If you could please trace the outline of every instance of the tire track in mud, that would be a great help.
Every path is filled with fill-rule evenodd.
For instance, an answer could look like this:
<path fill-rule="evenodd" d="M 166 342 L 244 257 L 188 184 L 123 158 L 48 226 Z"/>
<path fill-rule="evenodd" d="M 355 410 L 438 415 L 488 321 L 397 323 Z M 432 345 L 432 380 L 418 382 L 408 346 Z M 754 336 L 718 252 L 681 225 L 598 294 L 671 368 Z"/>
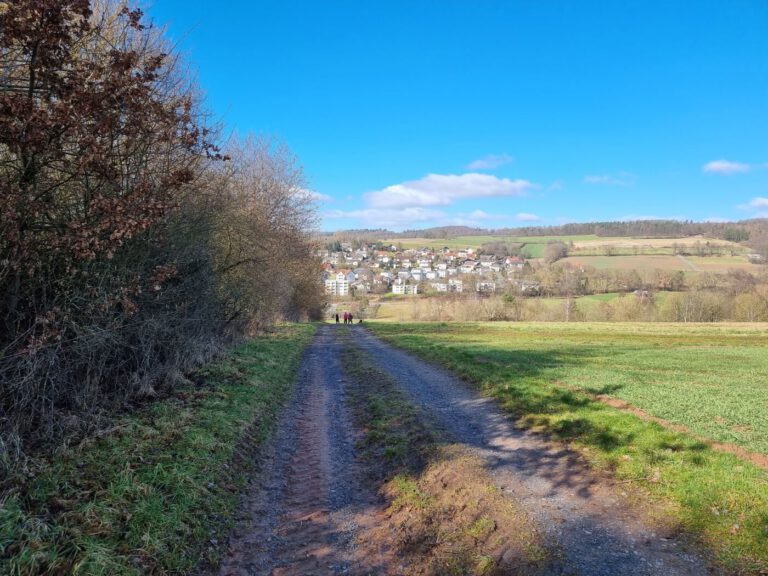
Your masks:
<path fill-rule="evenodd" d="M 370 551 L 359 548 L 354 538 L 359 530 L 369 527 L 381 512 L 381 505 L 376 494 L 365 486 L 355 456 L 354 445 L 356 438 L 344 400 L 344 385 L 340 341 L 325 327 L 321 327 L 304 356 L 293 398 L 282 415 L 237 527 L 225 553 L 218 576 L 292 576 L 348 574 L 375 574 L 384 560 Z"/>

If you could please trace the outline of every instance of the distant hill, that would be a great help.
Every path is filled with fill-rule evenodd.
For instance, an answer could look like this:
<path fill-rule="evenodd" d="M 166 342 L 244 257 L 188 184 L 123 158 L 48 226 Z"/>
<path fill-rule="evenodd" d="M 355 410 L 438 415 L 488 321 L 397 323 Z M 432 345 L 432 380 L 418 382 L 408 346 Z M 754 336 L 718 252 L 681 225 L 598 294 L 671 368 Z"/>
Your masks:
<path fill-rule="evenodd" d="M 397 235 L 400 237 L 447 238 L 453 238 L 461 236 L 497 235 L 498 231 L 491 229 L 487 229 L 464 226 L 445 226 L 441 227 L 436 227 L 419 230 L 406 230 Z"/>
<path fill-rule="evenodd" d="M 325 240 L 331 239 L 344 241 L 347 240 L 369 240 L 374 241 L 386 238 L 395 237 L 399 235 L 397 232 L 385 229 L 350 229 L 348 230 L 330 231 L 320 232 L 320 236 Z"/>
<path fill-rule="evenodd" d="M 375 241 L 385 239 L 410 238 L 447 239 L 468 236 L 560 236 L 593 235 L 604 237 L 669 238 L 678 238 L 699 235 L 736 242 L 745 242 L 761 253 L 768 254 L 768 219 L 752 219 L 734 222 L 705 222 L 666 220 L 649 220 L 573 223 L 556 226 L 531 226 L 512 228 L 490 229 L 461 226 L 446 226 L 421 229 L 410 229 L 399 233 L 384 229 L 371 229 L 349 230 L 323 233 L 323 239 L 369 241 Z"/>
<path fill-rule="evenodd" d="M 756 219 L 736 222 L 703 222 L 668 220 L 649 220 L 602 222 L 573 223 L 556 226 L 533 226 L 510 228 L 490 229 L 455 226 L 438 227 L 419 230 L 407 230 L 390 237 L 452 238 L 458 236 L 490 235 L 499 236 L 553 236 L 594 235 L 606 237 L 623 237 L 674 238 L 698 235 L 702 235 L 734 241 L 743 241 L 749 239 L 753 231 L 768 230 L 768 219 Z"/>

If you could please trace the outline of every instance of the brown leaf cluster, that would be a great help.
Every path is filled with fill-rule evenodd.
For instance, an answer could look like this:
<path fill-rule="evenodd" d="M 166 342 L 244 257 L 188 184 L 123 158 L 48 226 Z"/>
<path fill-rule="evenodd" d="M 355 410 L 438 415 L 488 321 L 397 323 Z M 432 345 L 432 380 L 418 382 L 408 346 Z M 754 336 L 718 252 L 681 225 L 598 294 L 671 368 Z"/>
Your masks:
<path fill-rule="evenodd" d="M 157 389 L 179 380 L 171 376 L 191 369 L 246 333 L 282 317 L 302 318 L 318 312 L 322 299 L 309 231 L 314 227 L 314 210 L 303 191 L 300 166 L 286 149 L 266 142 L 231 143 L 225 155 L 214 142 L 218 131 L 207 123 L 200 97 L 181 60 L 142 11 L 119 0 L 18 0 L 0 3 L 0 447 L 19 444 L 18 437 L 60 438 L 66 422 L 87 422 L 86 414 L 103 414 L 106 407 L 155 396 Z"/>

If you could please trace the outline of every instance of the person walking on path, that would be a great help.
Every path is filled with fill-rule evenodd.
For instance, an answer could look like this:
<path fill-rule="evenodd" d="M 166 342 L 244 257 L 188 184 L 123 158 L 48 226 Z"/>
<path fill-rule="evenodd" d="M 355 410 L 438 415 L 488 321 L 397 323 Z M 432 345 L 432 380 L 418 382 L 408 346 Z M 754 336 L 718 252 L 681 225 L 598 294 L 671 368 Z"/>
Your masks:
<path fill-rule="evenodd" d="M 344 324 L 346 325 L 348 322 L 348 312 L 345 311 L 343 315 Z"/>
<path fill-rule="evenodd" d="M 338 324 L 339 324 L 339 315 L 337 312 L 335 315 L 335 323 Z"/>
<path fill-rule="evenodd" d="M 353 314 L 351 313 L 350 312 L 348 317 L 349 319 L 349 323 L 352 324 L 353 324 Z"/>

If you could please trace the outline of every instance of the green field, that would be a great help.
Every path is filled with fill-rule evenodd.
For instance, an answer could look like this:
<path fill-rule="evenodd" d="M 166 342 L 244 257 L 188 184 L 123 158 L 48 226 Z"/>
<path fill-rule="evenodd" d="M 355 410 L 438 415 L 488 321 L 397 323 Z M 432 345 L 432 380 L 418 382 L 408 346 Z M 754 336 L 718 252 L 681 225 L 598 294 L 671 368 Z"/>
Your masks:
<path fill-rule="evenodd" d="M 722 240 L 711 240 L 701 237 L 667 238 L 602 237 L 594 235 L 550 236 L 504 236 L 477 235 L 446 238 L 391 238 L 382 241 L 408 249 L 425 248 L 441 249 L 445 247 L 452 249 L 472 248 L 477 249 L 487 242 L 503 241 L 524 245 L 522 251 L 527 258 L 542 258 L 548 242 L 574 243 L 571 249 L 572 257 L 569 261 L 586 263 L 597 268 L 611 268 L 628 269 L 636 266 L 642 269 L 655 268 L 680 270 L 697 270 L 697 263 L 701 264 L 701 271 L 723 272 L 730 268 L 750 267 L 745 255 L 748 250 L 742 246 Z M 675 256 L 673 246 L 694 246 L 699 243 L 704 244 L 708 242 L 720 246 L 728 255 L 717 257 L 688 257 L 693 264 L 687 264 Z M 610 249 L 615 254 L 608 258 L 604 253 Z M 739 256 L 730 256 L 731 251 Z"/>
<path fill-rule="evenodd" d="M 494 323 L 470 324 L 380 324 L 371 324 L 374 333 L 453 370 L 498 400 L 521 425 L 546 432 L 579 448 L 591 462 L 669 504 L 669 512 L 681 526 L 715 550 L 721 560 L 729 565 L 746 561 L 751 572 L 768 568 L 768 473 L 747 460 L 709 447 L 707 441 L 725 442 L 753 453 L 768 454 L 768 325 L 582 324 Z M 597 400 L 595 395 L 606 395 L 629 403 L 649 414 L 685 428 L 690 432 L 673 431 Z"/>
<path fill-rule="evenodd" d="M 608 302 L 613 300 L 619 297 L 619 293 L 604 293 L 602 294 L 596 294 L 582 297 L 578 301 L 587 302 Z"/>
<path fill-rule="evenodd" d="M 757 274 L 765 268 L 749 262 L 745 256 L 717 256 L 707 257 L 687 256 L 686 258 L 693 266 L 695 270 L 705 272 L 716 272 L 721 273 L 733 269 L 747 270 Z"/>
<path fill-rule="evenodd" d="M 543 252 L 543 247 L 550 241 L 575 242 L 581 242 L 604 241 L 608 239 L 592 235 L 562 236 L 537 236 L 531 237 L 478 235 L 476 236 L 460 236 L 452 238 L 437 239 L 429 238 L 396 238 L 383 240 L 383 242 L 401 246 L 406 249 L 428 247 L 437 249 L 447 247 L 452 249 L 471 248 L 477 249 L 483 244 L 490 242 L 503 242 L 522 243 L 536 252 Z M 539 253 L 532 257 L 540 257 Z"/>
<path fill-rule="evenodd" d="M 716 256 L 708 257 L 665 255 L 653 255 L 581 256 L 583 255 L 570 256 L 558 261 L 558 264 L 570 264 L 576 266 L 589 266 L 599 270 L 611 269 L 620 270 L 656 270 L 681 271 L 693 273 L 702 272 L 725 273 L 733 269 L 738 269 L 756 272 L 760 270 L 759 266 L 752 264 L 743 256 Z"/>
<path fill-rule="evenodd" d="M 500 236 L 478 235 L 476 236 L 463 236 L 442 239 L 420 238 L 399 238 L 383 240 L 387 243 L 401 246 L 406 249 L 411 249 L 428 247 L 435 249 L 440 249 L 446 247 L 453 249 L 471 248 L 478 249 L 485 243 L 494 242 L 507 242 L 524 244 L 522 251 L 527 258 L 541 258 L 548 243 L 556 241 L 565 242 L 575 242 L 586 243 L 611 241 L 611 239 L 599 237 L 595 235 L 549 236 L 535 236 L 531 237 L 519 236 Z"/>
<path fill-rule="evenodd" d="M 687 425 L 693 432 L 720 442 L 732 442 L 750 450 L 768 454 L 768 325 L 752 325 L 682 326 L 677 324 L 505 323 L 483 323 L 477 324 L 374 326 L 376 332 L 402 331 L 411 340 L 428 338 L 431 345 L 449 346 L 453 350 L 496 358 L 506 363 L 506 369 L 515 370 L 519 360 L 534 369 L 536 378 L 560 382 L 598 394 L 608 393 L 671 422 Z M 600 295 L 581 299 L 602 300 L 616 295 Z M 531 360 L 541 359 L 541 365 L 531 367 Z"/>

